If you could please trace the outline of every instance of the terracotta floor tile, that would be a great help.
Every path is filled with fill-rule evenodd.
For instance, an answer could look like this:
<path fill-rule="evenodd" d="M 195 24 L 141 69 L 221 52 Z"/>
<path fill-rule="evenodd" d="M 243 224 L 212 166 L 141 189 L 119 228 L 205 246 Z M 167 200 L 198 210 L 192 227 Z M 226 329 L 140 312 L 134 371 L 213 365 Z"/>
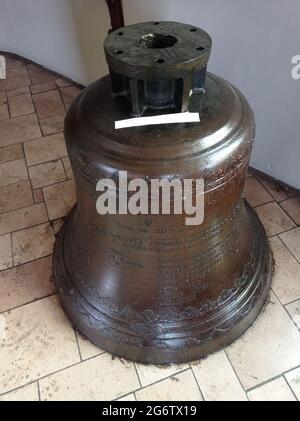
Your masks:
<path fill-rule="evenodd" d="M 61 160 L 58 160 L 40 164 L 28 168 L 29 174 L 31 181 L 33 189 L 44 187 L 53 184 L 66 180 L 66 177 L 63 165 Z"/>
<path fill-rule="evenodd" d="M 136 397 L 138 401 L 201 401 L 203 400 L 195 379 L 193 375 L 191 369 L 187 371 L 147 387 L 143 389 L 136 392 Z"/>
<path fill-rule="evenodd" d="M 9 99 L 9 106 L 11 117 L 17 117 L 22 115 L 31 114 L 35 112 L 31 96 L 30 94 L 23 94 L 25 95 L 21 95 L 15 96 Z"/>
<path fill-rule="evenodd" d="M 78 343 L 80 351 L 81 356 L 83 360 L 86 360 L 96 356 L 102 354 L 106 351 L 104 351 L 97 346 L 91 343 L 88 339 L 84 337 L 78 332 L 77 333 Z"/>
<path fill-rule="evenodd" d="M 39 119 L 43 119 L 59 115 L 64 113 L 65 109 L 58 90 L 47 92 L 35 95 L 33 95 L 33 99 Z"/>
<path fill-rule="evenodd" d="M 41 65 L 34 63 L 28 63 L 27 66 L 29 73 L 33 73 L 42 71 L 44 69 Z"/>
<path fill-rule="evenodd" d="M 300 368 L 298 368 L 285 374 L 285 376 L 289 384 L 292 389 L 298 400 L 300 400 Z"/>
<path fill-rule="evenodd" d="M 48 218 L 44 202 L 24 208 L 15 210 L 0 215 L 0 235 L 13 232 L 36 225 L 43 224 L 41 223 L 47 222 Z"/>
<path fill-rule="evenodd" d="M 30 94 L 30 90 L 28 86 L 25 87 L 21 88 L 20 88 L 13 90 L 7 92 L 7 98 L 9 99 L 14 97 L 15 96 L 23 95 L 28 94 Z"/>
<path fill-rule="evenodd" d="M 275 270 L 272 281 L 272 288 L 283 305 L 287 304 L 297 299 L 300 299 L 300 265 L 283 242 L 278 237 L 270 238 L 270 243 L 275 261 Z"/>
<path fill-rule="evenodd" d="M 76 193 L 73 179 L 69 181 L 63 182 L 55 185 L 43 188 L 43 192 L 50 220 L 58 219 L 67 215 L 72 209 L 76 202 Z"/>
<path fill-rule="evenodd" d="M 53 253 L 54 238 L 54 234 L 50 224 L 46 224 L 40 225 L 19 231 L 12 234 L 12 241 L 14 260 L 14 265 L 19 265 L 42 257 L 47 256 Z"/>
<path fill-rule="evenodd" d="M 14 391 L 1 396 L 0 397 L 0 401 L 22 402 L 28 402 L 39 401 L 39 397 L 38 386 L 37 382 L 30 384 Z"/>
<path fill-rule="evenodd" d="M 23 151 L 22 144 L 14 144 L 16 145 L 12 145 L 4 147 L 0 149 L 0 163 L 11 161 L 15 161 L 20 159 L 24 157 Z"/>
<path fill-rule="evenodd" d="M 288 195 L 284 189 L 276 183 L 268 180 L 261 177 L 258 177 L 259 181 L 277 202 L 279 202 L 288 198 Z"/>
<path fill-rule="evenodd" d="M 63 134 L 56 134 L 49 136 L 30 141 L 24 142 L 24 148 L 27 164 L 29 166 L 31 166 L 42 163 L 55 160 L 68 155 Z"/>
<path fill-rule="evenodd" d="M 60 88 L 60 91 L 65 105 L 68 107 L 82 91 L 83 90 L 75 86 L 70 86 L 68 87 Z"/>
<path fill-rule="evenodd" d="M 118 358 L 112 359 L 111 355 L 105 353 L 101 355 L 40 380 L 40 386 L 41 400 L 55 401 L 59 400 L 78 401 L 95 401 L 112 400 L 131 392 L 140 387 L 133 363 L 118 360 Z"/>
<path fill-rule="evenodd" d="M 56 235 L 60 230 L 63 225 L 64 221 L 64 218 L 61 218 L 51 221 L 51 223 L 53 230 L 55 234 Z"/>
<path fill-rule="evenodd" d="M 0 338 L 0 394 L 4 393 L 27 384 L 47 375 L 79 362 L 79 357 L 75 334 L 73 329 L 67 320 L 60 306 L 57 301 L 56 297 L 49 297 L 18 308 L 0 315 L 2 322 L 5 327 L 4 333 Z"/>
<path fill-rule="evenodd" d="M 297 225 L 300 225 L 300 197 L 293 197 L 295 198 L 291 198 L 280 203 L 280 205 L 286 212 Z"/>
<path fill-rule="evenodd" d="M 44 201 L 44 199 L 42 189 L 35 189 L 34 191 L 33 189 L 33 194 L 35 204 L 36 203 L 40 203 Z"/>
<path fill-rule="evenodd" d="M 0 80 L 0 92 L 4 92 L 6 91 L 13 90 L 25 87 L 30 85 L 31 83 L 29 76 L 26 74 L 27 75 L 23 75 L 14 77 L 8 79 Z"/>
<path fill-rule="evenodd" d="M 142 385 L 144 387 L 156 382 L 162 380 L 188 368 L 189 367 L 187 364 L 164 366 L 146 365 L 140 364 L 136 364 L 137 371 Z"/>
<path fill-rule="evenodd" d="M 0 122 L 0 147 L 23 142 L 24 141 L 37 138 L 41 136 L 41 133 L 37 118 L 35 114 L 23 116 Z"/>
<path fill-rule="evenodd" d="M 284 378 L 280 377 L 280 378 L 274 380 L 249 392 L 248 393 L 248 397 L 250 401 L 262 401 L 266 402 L 269 401 L 297 401 Z"/>
<path fill-rule="evenodd" d="M 13 308 L 18 307 L 41 298 L 48 296 L 54 293 L 54 286 L 52 280 L 52 256 L 48 256 L 23 265 L 0 272 L 0 288 L 1 292 L 0 301 L 0 312 L 4 312 Z"/>
<path fill-rule="evenodd" d="M 8 108 L 7 104 L 3 105 L 0 104 L 0 121 L 3 121 L 9 119 L 9 115 Z"/>
<path fill-rule="evenodd" d="M 270 302 L 254 324 L 242 337 L 227 348 L 227 354 L 240 381 L 245 389 L 249 389 L 299 365 L 300 363 L 300 333 L 286 312 L 273 293 L 271 293 Z"/>
<path fill-rule="evenodd" d="M 13 266 L 12 254 L 12 250 L 11 235 L 8 234 L 0 236 L 0 271 L 4 270 Z"/>
<path fill-rule="evenodd" d="M 272 201 L 273 199 L 272 197 L 265 189 L 256 179 L 255 177 L 251 177 L 246 179 L 245 188 L 245 194 L 246 198 L 253 207 L 255 207 Z"/>
<path fill-rule="evenodd" d="M 6 68 L 9 69 L 16 67 L 23 66 L 25 62 L 25 60 L 23 60 L 20 58 L 14 57 L 7 54 L 4 54 L 4 55 L 6 59 Z"/>
<path fill-rule="evenodd" d="M 6 186 L 11 184 L 15 184 L 28 179 L 28 176 L 26 164 L 24 159 L 19 159 L 21 160 L 11 161 L 0 164 L 0 187 Z"/>
<path fill-rule="evenodd" d="M 69 157 L 65 157 L 62 159 L 65 171 L 68 179 L 73 179 L 74 177 L 73 171 L 71 165 L 71 163 Z"/>
<path fill-rule="evenodd" d="M 224 351 L 220 351 L 198 362 L 192 364 L 192 370 L 193 370 L 199 385 L 201 391 L 205 400 L 210 401 L 246 401 L 247 399 L 246 395 Z"/>
<path fill-rule="evenodd" d="M 44 136 L 47 136 L 53 134 L 62 133 L 64 129 L 65 114 L 63 114 L 45 119 L 41 119 L 40 122 L 41 128 Z"/>
<path fill-rule="evenodd" d="M 280 237 L 292 253 L 297 259 L 300 263 L 300 227 L 295 229 L 294 229 L 285 233 L 280 234 Z"/>
<path fill-rule="evenodd" d="M 28 72 L 27 67 L 25 63 L 23 63 L 23 65 L 11 68 L 8 68 L 6 72 L 6 78 L 9 79 L 14 77 L 23 76 L 27 76 L 28 78 Z"/>
<path fill-rule="evenodd" d="M 38 84 L 50 81 L 55 81 L 58 77 L 52 73 L 53 72 L 48 71 L 38 65 L 32 64 L 27 65 L 29 73 L 32 83 L 33 84 Z"/>
<path fill-rule="evenodd" d="M 34 85 L 33 84 L 30 88 L 32 94 L 35 95 L 35 94 L 42 93 L 57 89 L 57 87 L 55 81 L 51 80 L 51 81 L 41 83 Z"/>
<path fill-rule="evenodd" d="M 293 321 L 300 331 L 300 299 L 296 301 L 285 306 L 285 307 Z"/>
<path fill-rule="evenodd" d="M 57 80 L 56 78 L 56 83 L 57 87 L 61 88 L 72 85 L 72 83 L 67 80 L 62 78 L 58 78 Z"/>
<path fill-rule="evenodd" d="M 0 213 L 4 213 L 16 209 L 28 206 L 33 204 L 33 200 L 31 188 L 29 181 L 19 183 L 3 187 L 0 188 Z"/>
<path fill-rule="evenodd" d="M 273 202 L 267 204 L 260 206 L 255 209 L 260 219 L 263 224 L 265 229 L 268 236 L 276 235 L 291 229 L 296 226 L 288 216 L 280 207 L 277 203 Z"/>

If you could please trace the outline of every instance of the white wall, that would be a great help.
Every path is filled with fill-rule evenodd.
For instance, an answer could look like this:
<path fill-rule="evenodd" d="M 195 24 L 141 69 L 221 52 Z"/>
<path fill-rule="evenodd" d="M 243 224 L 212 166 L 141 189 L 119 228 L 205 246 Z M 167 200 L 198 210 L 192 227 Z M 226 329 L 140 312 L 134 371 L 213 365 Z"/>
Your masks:
<path fill-rule="evenodd" d="M 102 49 L 102 44 L 110 26 L 109 13 L 104 0 L 0 0 L 0 49 L 13 52 L 35 61 L 76 81 L 85 84 L 96 79 L 106 72 L 106 64 Z"/>
<path fill-rule="evenodd" d="M 175 20 L 193 24 L 201 27 L 209 32 L 213 39 L 213 51 L 209 66 L 209 70 L 223 76 L 239 87 L 248 98 L 256 114 L 257 128 L 257 138 L 252 157 L 252 165 L 261 170 L 300 189 L 300 174 L 298 161 L 300 156 L 300 80 L 296 81 L 291 78 L 291 57 L 300 53 L 300 29 L 299 25 L 300 7 L 300 0 L 137 0 L 123 0 L 126 23 L 149 20 Z M 109 18 L 104 0 L 0 0 L 0 48 L 16 52 L 83 83 L 94 80 L 107 72 L 101 44 L 109 27 Z"/>

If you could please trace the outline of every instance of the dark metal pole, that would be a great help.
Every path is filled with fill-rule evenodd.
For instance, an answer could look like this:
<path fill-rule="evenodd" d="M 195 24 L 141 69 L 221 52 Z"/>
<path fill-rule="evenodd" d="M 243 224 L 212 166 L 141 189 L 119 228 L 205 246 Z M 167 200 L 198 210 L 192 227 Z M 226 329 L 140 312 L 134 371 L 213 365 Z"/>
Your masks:
<path fill-rule="evenodd" d="M 124 17 L 123 13 L 122 0 L 106 0 L 106 2 L 108 6 L 110 15 L 112 28 L 109 32 L 115 31 L 116 30 L 124 26 Z"/>

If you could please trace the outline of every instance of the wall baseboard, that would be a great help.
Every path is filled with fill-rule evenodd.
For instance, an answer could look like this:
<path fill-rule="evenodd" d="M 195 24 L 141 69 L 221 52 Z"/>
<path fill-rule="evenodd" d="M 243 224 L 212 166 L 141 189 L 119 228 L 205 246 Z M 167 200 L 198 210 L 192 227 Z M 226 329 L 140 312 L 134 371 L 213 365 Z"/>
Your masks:
<path fill-rule="evenodd" d="M 17 59 L 24 61 L 27 64 L 33 64 L 39 67 L 44 70 L 52 73 L 58 77 L 56 78 L 62 78 L 74 85 L 75 86 L 84 89 L 86 86 L 75 81 L 66 76 L 61 74 L 38 63 L 34 61 L 15 53 L 12 53 L 8 51 L 4 51 L 0 50 L 0 55 L 4 55 Z"/>

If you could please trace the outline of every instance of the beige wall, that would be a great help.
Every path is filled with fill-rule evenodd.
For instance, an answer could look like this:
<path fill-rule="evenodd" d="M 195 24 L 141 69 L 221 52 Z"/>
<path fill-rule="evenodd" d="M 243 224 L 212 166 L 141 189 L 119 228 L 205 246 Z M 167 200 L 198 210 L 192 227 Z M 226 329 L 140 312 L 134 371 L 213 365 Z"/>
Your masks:
<path fill-rule="evenodd" d="M 104 0 L 0 0 L 0 50 L 7 50 L 24 56 L 84 84 L 91 82 L 107 72 L 105 60 L 102 50 L 102 44 L 110 25 L 108 10 Z"/>

